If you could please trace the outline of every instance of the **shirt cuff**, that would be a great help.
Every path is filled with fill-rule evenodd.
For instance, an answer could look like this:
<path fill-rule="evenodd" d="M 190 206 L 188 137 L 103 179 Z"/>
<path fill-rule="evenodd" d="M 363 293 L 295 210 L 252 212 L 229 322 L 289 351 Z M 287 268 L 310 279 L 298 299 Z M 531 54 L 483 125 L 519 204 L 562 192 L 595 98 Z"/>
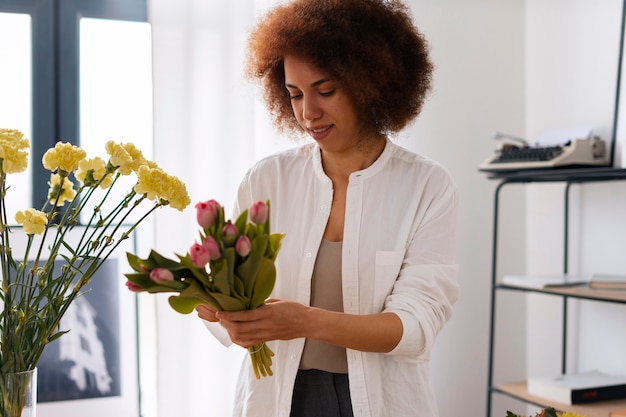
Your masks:
<path fill-rule="evenodd" d="M 211 322 L 204 320 L 202 320 L 207 328 L 220 343 L 227 347 L 233 344 L 228 334 L 222 325 L 216 322 Z"/>

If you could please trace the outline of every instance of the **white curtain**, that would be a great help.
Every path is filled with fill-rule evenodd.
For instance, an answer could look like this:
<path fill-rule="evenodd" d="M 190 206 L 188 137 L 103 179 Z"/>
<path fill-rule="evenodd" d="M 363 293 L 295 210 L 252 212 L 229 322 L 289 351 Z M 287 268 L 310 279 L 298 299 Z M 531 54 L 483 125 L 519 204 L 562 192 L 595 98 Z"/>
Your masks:
<path fill-rule="evenodd" d="M 247 168 L 262 156 L 294 145 L 273 133 L 263 106 L 253 85 L 243 78 L 244 47 L 249 29 L 258 13 L 275 1 L 177 0 L 149 0 L 149 18 L 152 28 L 153 46 L 154 114 L 155 161 L 170 173 L 186 182 L 193 204 L 182 213 L 172 210 L 162 210 L 156 217 L 152 246 L 165 256 L 186 252 L 198 235 L 193 205 L 200 200 L 215 199 L 224 204 L 229 217 L 238 184 Z M 145 417 L 220 417 L 230 415 L 236 376 L 245 350 L 235 346 L 227 349 L 214 340 L 195 315 L 183 316 L 173 311 L 167 303 L 167 296 L 142 295 L 140 299 L 141 355 L 143 409 Z"/>

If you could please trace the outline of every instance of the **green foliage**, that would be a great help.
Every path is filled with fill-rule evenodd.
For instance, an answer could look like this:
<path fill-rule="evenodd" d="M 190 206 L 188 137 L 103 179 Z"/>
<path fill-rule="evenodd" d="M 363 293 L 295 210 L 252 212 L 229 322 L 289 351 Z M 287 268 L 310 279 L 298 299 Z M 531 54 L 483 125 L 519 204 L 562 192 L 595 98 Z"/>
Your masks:
<path fill-rule="evenodd" d="M 168 298 L 171 308 L 182 314 L 190 314 L 198 305 L 205 304 L 217 310 L 234 311 L 254 309 L 262 306 L 273 290 L 276 279 L 275 260 L 279 252 L 284 234 L 269 234 L 269 215 L 266 223 L 258 225 L 248 221 L 248 210 L 243 211 L 234 223 L 239 236 L 224 237 L 224 226 L 230 222 L 226 219 L 221 205 L 215 222 L 200 231 L 200 241 L 204 242 L 210 236 L 219 246 L 219 257 L 209 260 L 207 265 L 195 265 L 189 253 L 182 255 L 177 254 L 178 260 L 168 259 L 152 250 L 147 258 L 141 259 L 135 255 L 127 253 L 128 263 L 135 272 L 125 274 L 133 290 L 152 293 L 165 292 L 176 293 Z M 271 359 L 273 353 L 264 343 L 249 349 L 254 371 L 257 377 L 271 375 Z M 250 240 L 250 252 L 243 256 L 236 250 L 236 241 L 243 236 Z M 151 278 L 151 273 L 158 270 L 167 270 L 168 280 Z"/>
<path fill-rule="evenodd" d="M 125 274 L 129 282 L 150 293 L 169 292 L 178 293 L 168 298 L 172 308 L 181 314 L 189 314 L 200 304 L 208 304 L 218 310 L 234 311 L 261 307 L 274 287 L 276 278 L 275 259 L 280 249 L 283 233 L 268 234 L 269 215 L 266 224 L 257 225 L 248 221 L 248 209 L 241 213 L 234 224 L 240 234 L 249 237 L 251 244 L 251 252 L 243 258 L 235 251 L 234 242 L 224 239 L 223 228 L 228 222 L 221 207 L 214 225 L 200 231 L 201 242 L 209 235 L 219 244 L 221 257 L 209 261 L 209 268 L 194 266 L 189 254 L 177 255 L 178 260 L 169 259 L 152 250 L 147 258 L 142 259 L 132 253 L 127 253 L 128 264 L 136 272 Z M 155 283 L 150 277 L 150 272 L 158 268 L 167 269 L 173 274 L 173 280 Z"/>

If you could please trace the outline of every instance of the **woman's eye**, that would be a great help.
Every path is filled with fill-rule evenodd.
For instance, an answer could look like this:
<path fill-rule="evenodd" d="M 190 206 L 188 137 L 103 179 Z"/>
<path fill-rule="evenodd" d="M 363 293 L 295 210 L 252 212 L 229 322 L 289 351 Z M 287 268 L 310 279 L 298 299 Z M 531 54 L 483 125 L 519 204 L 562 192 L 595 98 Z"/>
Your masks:
<path fill-rule="evenodd" d="M 333 93 L 334 95 L 335 90 L 333 89 L 334 90 L 325 91 L 321 91 L 319 94 L 322 96 L 327 97 L 332 95 Z"/>
<path fill-rule="evenodd" d="M 302 94 L 290 94 L 290 99 L 292 100 L 296 100 L 301 98 L 302 96 Z"/>

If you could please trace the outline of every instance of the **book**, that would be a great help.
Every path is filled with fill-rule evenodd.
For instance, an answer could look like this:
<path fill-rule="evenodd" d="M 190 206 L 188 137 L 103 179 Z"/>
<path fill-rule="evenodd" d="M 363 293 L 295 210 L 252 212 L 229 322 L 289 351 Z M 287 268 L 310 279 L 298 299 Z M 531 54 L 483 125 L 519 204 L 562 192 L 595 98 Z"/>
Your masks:
<path fill-rule="evenodd" d="M 591 277 L 572 274 L 549 274 L 547 275 L 505 275 L 502 280 L 503 284 L 521 287 L 539 289 L 544 289 L 564 287 L 583 286 L 589 284 Z"/>
<path fill-rule="evenodd" d="M 626 290 L 626 275 L 599 274 L 597 274 L 592 276 L 591 280 L 589 282 L 589 288 L 595 289 L 618 290 Z"/>
<path fill-rule="evenodd" d="M 555 376 L 534 377 L 528 378 L 528 393 L 564 404 L 578 404 L 619 399 L 626 398 L 626 376 L 616 376 L 607 374 L 597 371 L 590 371 L 588 372 L 567 374 Z"/>
<path fill-rule="evenodd" d="M 626 417 L 626 408 L 623 409 L 613 410 L 609 412 L 609 417 Z"/>

